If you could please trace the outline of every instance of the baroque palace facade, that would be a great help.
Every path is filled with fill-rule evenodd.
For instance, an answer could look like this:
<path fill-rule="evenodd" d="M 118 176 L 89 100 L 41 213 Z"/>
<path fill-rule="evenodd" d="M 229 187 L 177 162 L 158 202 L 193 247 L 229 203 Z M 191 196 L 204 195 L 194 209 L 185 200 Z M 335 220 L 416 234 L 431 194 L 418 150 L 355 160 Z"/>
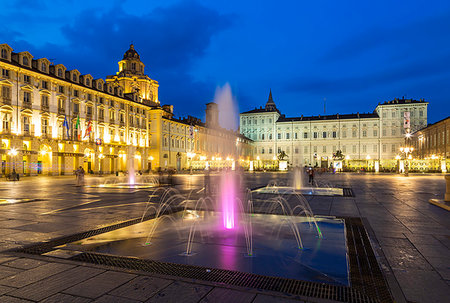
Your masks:
<path fill-rule="evenodd" d="M 271 167 L 281 151 L 287 155 L 286 160 L 293 166 L 300 166 L 309 165 L 327 168 L 336 162 L 336 155 L 340 155 L 346 167 L 355 169 L 362 168 L 374 170 L 383 169 L 392 169 L 398 166 L 400 147 L 405 145 L 410 134 L 427 126 L 427 109 L 428 103 L 423 100 L 397 99 L 378 104 L 373 113 L 342 114 L 292 117 L 284 117 L 277 108 L 270 93 L 266 105 L 240 114 L 240 121 L 241 133 L 254 141 L 255 147 L 254 157 L 258 159 L 256 166 Z"/>
<path fill-rule="evenodd" d="M 206 124 L 193 117 L 175 119 L 172 105 L 160 105 L 158 94 L 159 84 L 144 73 L 145 66 L 132 44 L 119 63 L 119 72 L 104 79 L 95 79 L 89 74 L 83 75 L 77 70 L 67 70 L 63 64 L 54 65 L 46 58 L 35 59 L 28 51 L 15 53 L 8 44 L 0 44 L 0 104 L 1 174 L 6 175 L 14 169 L 17 173 L 25 175 L 47 174 L 51 175 L 70 174 L 79 166 L 83 166 L 86 171 L 98 173 L 112 173 L 128 170 L 132 165 L 136 171 L 154 170 L 159 167 L 166 168 L 186 169 L 190 167 L 227 167 L 239 159 L 247 164 L 252 152 L 251 141 L 238 133 L 222 129 L 217 122 L 218 110 L 214 103 L 208 104 Z"/>

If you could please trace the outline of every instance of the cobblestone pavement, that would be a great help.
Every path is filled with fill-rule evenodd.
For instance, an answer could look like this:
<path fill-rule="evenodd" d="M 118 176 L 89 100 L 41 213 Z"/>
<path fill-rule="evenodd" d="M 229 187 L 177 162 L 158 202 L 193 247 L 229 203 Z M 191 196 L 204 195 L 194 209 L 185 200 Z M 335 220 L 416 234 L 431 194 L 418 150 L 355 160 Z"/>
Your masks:
<path fill-rule="evenodd" d="M 12 204 L 17 201 L 0 200 L 0 302 L 259 302 L 328 302 L 313 298 L 302 298 L 210 283 L 89 264 L 42 256 L 21 254 L 7 251 L 30 244 L 110 225 L 141 216 L 149 194 L 147 190 L 134 191 L 112 190 L 108 191 L 92 188 L 76 187 L 74 177 L 29 177 L 17 182 L 0 182 L 0 199 L 25 198 L 38 200 Z M 384 273 L 394 297 L 398 302 L 445 302 L 450 296 L 450 213 L 428 203 L 429 198 L 443 198 L 445 188 L 443 175 L 411 175 L 407 177 L 398 175 L 350 174 L 323 174 L 316 177 L 321 183 L 353 188 L 355 197 L 316 197 L 308 199 L 315 214 L 341 216 L 362 217 Z M 283 173 L 246 173 L 243 179 L 249 187 L 266 185 L 269 181 L 286 182 L 288 175 Z M 181 175 L 174 177 L 178 188 L 200 188 L 203 183 L 203 175 Z M 89 184 L 104 182 L 106 177 L 86 177 Z"/>

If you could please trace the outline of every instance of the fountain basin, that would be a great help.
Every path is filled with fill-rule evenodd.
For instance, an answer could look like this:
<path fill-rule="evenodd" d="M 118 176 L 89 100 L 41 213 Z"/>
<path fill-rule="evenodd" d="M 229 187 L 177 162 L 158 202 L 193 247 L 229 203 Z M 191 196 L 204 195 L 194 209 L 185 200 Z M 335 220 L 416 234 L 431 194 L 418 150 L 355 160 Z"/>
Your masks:
<path fill-rule="evenodd" d="M 111 184 L 106 184 L 88 185 L 87 187 L 97 188 L 114 189 L 138 189 L 153 188 L 158 186 L 157 184 L 147 183 L 137 183 L 133 184 L 125 183 L 109 183 Z"/>
<path fill-rule="evenodd" d="M 307 195 L 328 196 L 343 196 L 344 194 L 342 188 L 335 188 L 313 187 L 302 187 L 301 189 L 297 189 L 293 187 L 285 186 L 269 186 L 256 189 L 251 192 L 265 194 L 298 194 Z"/>
<path fill-rule="evenodd" d="M 242 226 L 238 225 L 232 230 L 225 230 L 222 224 L 220 212 L 188 211 L 173 214 L 159 219 L 164 220 L 158 227 L 150 243 L 146 243 L 148 233 L 155 221 L 151 220 L 68 244 L 58 248 L 80 251 L 88 251 L 103 254 L 131 257 L 230 270 L 279 277 L 338 285 L 349 285 L 349 270 L 345 232 L 345 222 L 341 219 L 317 217 L 317 223 L 323 234 L 323 238 L 318 238 L 316 229 L 310 225 L 307 218 L 298 216 L 292 217 L 276 215 L 256 214 L 251 217 L 253 229 L 253 256 L 247 254 L 246 241 Z M 288 221 L 294 222 L 299 228 L 302 236 L 303 249 L 298 248 Z M 192 224 L 196 224 L 195 234 L 191 255 L 185 255 L 188 236 Z"/>

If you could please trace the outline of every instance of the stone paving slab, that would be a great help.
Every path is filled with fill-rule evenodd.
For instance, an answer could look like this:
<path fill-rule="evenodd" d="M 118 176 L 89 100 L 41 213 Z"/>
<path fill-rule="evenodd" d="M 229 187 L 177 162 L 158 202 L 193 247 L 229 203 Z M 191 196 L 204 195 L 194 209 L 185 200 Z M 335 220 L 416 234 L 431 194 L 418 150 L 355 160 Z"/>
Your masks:
<path fill-rule="evenodd" d="M 22 270 L 5 266 L 4 265 L 0 265 L 0 279 L 3 279 L 8 277 L 13 276 L 16 274 L 21 272 Z"/>
<path fill-rule="evenodd" d="M 12 291 L 16 289 L 15 288 L 6 286 L 0 285 L 0 296 Z"/>
<path fill-rule="evenodd" d="M 94 299 L 99 297 L 118 287 L 136 277 L 136 275 L 132 274 L 125 273 L 113 271 L 109 271 L 100 274 L 92 278 L 85 281 L 63 291 L 65 293 Z"/>
<path fill-rule="evenodd" d="M 103 270 L 89 267 L 79 266 L 74 268 L 73 268 L 39 281 L 16 290 L 8 294 L 16 297 L 38 301 L 57 293 L 103 272 Z"/>
<path fill-rule="evenodd" d="M 74 267 L 74 265 L 63 264 L 59 263 L 49 263 L 26 271 L 22 271 L 6 278 L 0 280 L 0 285 L 3 285 L 20 288 L 46 278 L 53 275 L 70 269 Z"/>
<path fill-rule="evenodd" d="M 110 295 L 105 295 L 100 298 L 92 302 L 99 303 L 141 303 L 142 301 L 135 300 L 127 298 L 114 296 Z"/>
<path fill-rule="evenodd" d="M 1 255 L 0 253 L 0 264 L 14 260 L 18 258 L 18 257 L 7 255 Z"/>
<path fill-rule="evenodd" d="M 207 296 L 200 301 L 202 303 L 210 303 L 223 302 L 244 303 L 251 303 L 254 298 L 255 298 L 256 294 L 236 290 L 221 288 L 214 288 Z"/>
<path fill-rule="evenodd" d="M 201 299 L 209 292 L 214 288 L 210 286 L 189 283 L 178 281 L 176 281 L 171 284 L 162 290 L 157 293 L 145 302 L 152 303 L 168 303 L 172 302 L 195 303 Z"/>
<path fill-rule="evenodd" d="M 11 303 L 29 303 L 34 301 L 32 301 L 23 299 L 9 296 L 1 296 L 0 298 L 0 302 Z"/>
<path fill-rule="evenodd" d="M 173 282 L 173 280 L 169 280 L 148 276 L 139 276 L 120 287 L 110 292 L 111 295 L 140 301 L 144 301 L 149 299 L 159 291 L 167 286 Z"/>
<path fill-rule="evenodd" d="M 42 303 L 87 303 L 92 302 L 92 300 L 87 298 L 80 297 L 67 294 L 58 293 L 42 301 L 39 302 Z"/>
<path fill-rule="evenodd" d="M 408 301 L 415 302 L 428 302 L 432 303 L 439 302 L 445 302 L 449 297 L 448 286 L 435 271 L 431 271 L 417 270 L 413 269 L 405 270 L 398 270 L 394 269 L 394 273 L 399 282 L 402 286 L 402 289 Z"/>
<path fill-rule="evenodd" d="M 266 295 L 258 294 L 254 300 L 253 299 L 252 303 L 300 303 L 305 301 L 302 301 L 291 299 Z"/>
<path fill-rule="evenodd" d="M 6 266 L 15 268 L 19 269 L 23 269 L 25 270 L 35 268 L 42 265 L 47 264 L 47 262 L 39 260 L 32 259 L 26 258 L 21 258 L 11 261 L 3 263 L 4 266 Z"/>

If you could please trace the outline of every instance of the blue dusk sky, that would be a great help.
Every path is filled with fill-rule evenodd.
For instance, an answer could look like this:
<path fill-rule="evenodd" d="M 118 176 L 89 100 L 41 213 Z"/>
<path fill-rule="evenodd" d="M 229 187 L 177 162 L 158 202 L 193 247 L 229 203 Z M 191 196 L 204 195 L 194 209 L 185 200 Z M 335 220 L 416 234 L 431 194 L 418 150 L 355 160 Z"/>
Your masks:
<path fill-rule="evenodd" d="M 278 109 L 287 116 L 313 115 L 324 114 L 324 98 L 326 98 L 326 114 L 361 112 L 372 112 L 378 103 L 403 97 L 429 101 L 428 122 L 432 123 L 449 116 L 450 100 L 450 1 L 324 1 L 237 1 L 123 0 L 119 1 L 31 0 L 11 0 L 0 3 L 0 43 L 8 43 L 16 52 L 28 51 L 36 58 L 45 57 L 95 78 L 104 78 L 119 71 L 117 63 L 132 41 L 146 66 L 146 73 L 160 83 L 159 98 L 162 104 L 174 104 L 176 116 L 193 115 L 204 119 L 205 104 L 213 100 L 216 89 L 228 83 L 241 112 L 265 105 L 270 87 Z"/>

